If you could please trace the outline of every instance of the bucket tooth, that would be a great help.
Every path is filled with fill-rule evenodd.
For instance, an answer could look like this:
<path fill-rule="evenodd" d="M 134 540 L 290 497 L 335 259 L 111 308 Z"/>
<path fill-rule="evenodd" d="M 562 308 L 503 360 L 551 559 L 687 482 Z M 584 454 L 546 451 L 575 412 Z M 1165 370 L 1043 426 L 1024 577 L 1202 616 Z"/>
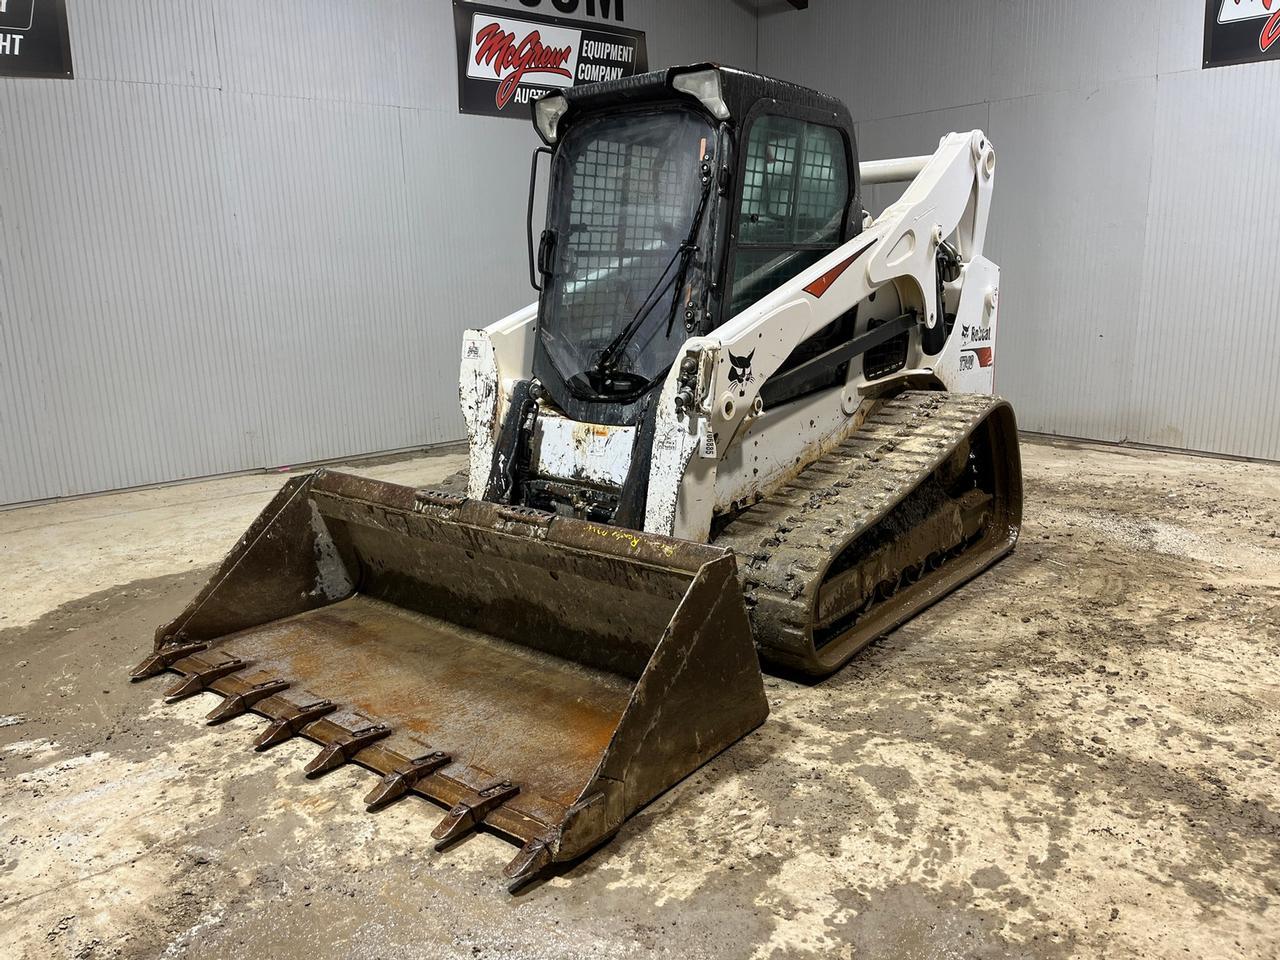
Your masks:
<path fill-rule="evenodd" d="M 223 662 L 198 671 L 191 672 L 165 693 L 165 702 L 172 703 L 207 689 L 214 681 L 249 666 L 248 662 L 238 657 L 231 657 Z"/>
<path fill-rule="evenodd" d="M 546 841 L 540 838 L 536 838 L 525 843 L 517 854 L 503 870 L 504 877 L 509 881 L 508 890 L 513 893 L 529 882 L 552 862 L 552 852 Z"/>
<path fill-rule="evenodd" d="M 243 692 L 228 697 L 207 715 L 206 722 L 212 726 L 248 712 L 258 702 L 289 687 L 290 683 L 282 678 L 255 683 Z"/>
<path fill-rule="evenodd" d="M 382 780 L 365 798 L 367 812 L 374 812 L 386 806 L 410 792 L 415 784 L 425 777 L 451 763 L 452 759 L 448 754 L 437 751 L 414 759 L 398 766 L 384 776 Z"/>
<path fill-rule="evenodd" d="M 137 665 L 131 673 L 130 679 L 135 682 L 152 677 L 164 672 L 179 660 L 187 656 L 207 649 L 207 643 L 188 643 L 190 644 L 169 645 L 156 650 Z"/>
<path fill-rule="evenodd" d="M 254 751 L 262 752 L 299 734 L 302 728 L 336 710 L 338 705 L 329 699 L 318 699 L 296 707 L 291 714 L 274 720 L 254 741 Z"/>
<path fill-rule="evenodd" d="M 488 813 L 516 795 L 520 789 L 509 780 L 502 780 L 475 792 L 474 796 L 457 801 L 432 832 L 431 836 L 436 842 L 436 849 L 440 850 L 467 833 L 478 827 Z"/>
<path fill-rule="evenodd" d="M 349 762 L 361 749 L 390 734 L 391 727 L 382 723 L 373 723 L 349 733 L 345 732 L 337 739 L 324 746 L 321 750 L 304 768 L 304 773 L 307 778 L 314 779 Z"/>

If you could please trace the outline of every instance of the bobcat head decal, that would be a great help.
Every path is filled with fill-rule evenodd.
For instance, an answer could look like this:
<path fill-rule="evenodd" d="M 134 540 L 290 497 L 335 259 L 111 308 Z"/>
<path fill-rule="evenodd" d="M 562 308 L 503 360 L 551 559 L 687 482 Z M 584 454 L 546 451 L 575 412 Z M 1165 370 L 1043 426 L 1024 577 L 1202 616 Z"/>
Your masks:
<path fill-rule="evenodd" d="M 736 356 L 731 351 L 727 353 L 731 363 L 731 369 L 728 375 L 729 382 L 743 385 L 754 381 L 754 376 L 751 371 L 752 359 L 754 355 L 754 350 L 744 357 Z"/>

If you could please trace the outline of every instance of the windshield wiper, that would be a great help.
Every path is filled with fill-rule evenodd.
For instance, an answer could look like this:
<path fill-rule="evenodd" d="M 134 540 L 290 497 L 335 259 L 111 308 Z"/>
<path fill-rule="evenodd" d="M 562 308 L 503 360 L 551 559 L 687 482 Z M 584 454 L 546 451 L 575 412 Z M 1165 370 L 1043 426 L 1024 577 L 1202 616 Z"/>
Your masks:
<path fill-rule="evenodd" d="M 689 256 L 696 247 L 695 242 L 710 194 L 713 178 L 708 176 L 704 183 L 698 206 L 688 234 L 675 251 L 633 317 L 604 348 L 592 370 L 599 378 L 607 378 L 615 371 L 617 359 L 623 350 L 628 346 L 671 282 L 665 279 L 679 258 L 681 266 L 671 278 L 682 283 L 687 270 Z M 674 297 L 665 335 L 669 338 L 674 322 L 676 305 Z"/>

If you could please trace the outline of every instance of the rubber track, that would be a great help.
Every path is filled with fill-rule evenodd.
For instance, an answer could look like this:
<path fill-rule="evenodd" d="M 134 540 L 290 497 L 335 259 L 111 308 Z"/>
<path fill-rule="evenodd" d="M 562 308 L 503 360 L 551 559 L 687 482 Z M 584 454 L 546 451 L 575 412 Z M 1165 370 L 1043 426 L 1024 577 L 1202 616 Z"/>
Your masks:
<path fill-rule="evenodd" d="M 761 655 L 767 659 L 774 648 L 787 660 L 786 652 L 807 649 L 816 595 L 829 564 L 852 542 L 922 483 L 1002 400 L 988 395 L 909 391 L 883 402 L 854 434 L 764 501 L 739 514 L 716 538 L 716 545 L 732 547 L 738 555 L 745 596 Z"/>

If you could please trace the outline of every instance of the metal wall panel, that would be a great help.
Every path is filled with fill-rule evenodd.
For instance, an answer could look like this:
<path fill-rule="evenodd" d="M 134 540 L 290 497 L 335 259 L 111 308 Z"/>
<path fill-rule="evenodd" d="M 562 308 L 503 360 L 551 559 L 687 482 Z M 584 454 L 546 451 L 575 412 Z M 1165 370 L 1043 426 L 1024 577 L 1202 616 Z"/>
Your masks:
<path fill-rule="evenodd" d="M 0 476 L 0 502 L 129 485 L 147 477 L 187 477 L 192 463 L 205 473 L 232 470 L 254 460 L 252 440 L 237 425 L 253 421 L 234 344 L 238 323 L 226 273 L 236 254 L 225 224 L 225 200 L 216 144 L 222 124 L 222 99 L 216 90 L 189 86 L 79 80 L 0 82 L 0 111 L 6 126 L 0 141 L 2 242 L 7 283 L 17 297 L 5 303 L 0 447 L 6 452 Z"/>
<path fill-rule="evenodd" d="M 532 128 L 515 122 L 457 114 L 452 5 L 446 0 L 67 0 L 77 80 L 0 80 L 0 504 L 460 439 L 456 384 L 460 331 L 498 318 L 532 300 L 527 278 L 524 218 Z M 720 0 L 626 0 L 626 25 L 647 31 L 651 65 L 709 58 L 753 66 L 756 40 L 754 8 Z"/>
<path fill-rule="evenodd" d="M 1158 20 L 1160 31 L 1157 71 L 1160 75 L 1181 71 L 1200 70 L 1203 58 L 1204 20 L 1204 4 L 1188 0 L 1177 3 L 1160 4 Z"/>
<path fill-rule="evenodd" d="M 987 249 L 1003 268 L 997 387 L 1014 401 L 1023 428 L 1080 437 L 1136 442 L 1255 457 L 1280 458 L 1280 419 L 1276 296 L 1265 252 L 1277 246 L 1280 179 L 1271 160 L 1280 155 L 1280 137 L 1266 109 L 1280 86 L 1280 62 L 1200 71 L 1204 5 L 1190 0 L 1158 5 L 1095 0 L 980 0 L 942 5 L 871 0 L 854 4 L 813 4 L 806 13 L 761 7 L 760 68 L 843 96 L 858 123 L 865 159 L 928 149 L 941 133 L 983 122 L 997 148 L 997 181 Z M 880 206 L 894 194 L 877 187 L 869 205 Z"/>
<path fill-rule="evenodd" d="M 250 336 L 259 397 L 263 448 L 282 463 L 322 459 L 330 449 L 383 449 L 410 444 L 416 432 L 397 412 L 411 410 L 424 398 L 409 377 L 410 310 L 406 298 L 405 204 L 398 109 L 337 101 L 230 94 L 228 98 L 228 204 L 245 252 L 235 286 L 244 293 L 242 319 Z"/>
<path fill-rule="evenodd" d="M 1271 63 L 1181 73 L 1161 78 L 1156 110 L 1150 208 L 1142 276 L 1143 295 L 1136 325 L 1135 371 L 1130 402 L 1136 435 L 1157 444 L 1280 460 L 1280 297 L 1275 270 L 1275 251 L 1280 248 L 1280 179 L 1280 135 L 1270 107 L 1280 100 L 1280 64 Z"/>
<path fill-rule="evenodd" d="M 644 7 L 635 0 L 626 0 L 628 17 L 648 8 L 647 15 L 655 25 L 648 36 L 649 59 L 652 66 L 706 62 L 715 62 L 755 70 L 757 63 L 757 18 L 752 0 L 713 0 L 709 2 L 690 2 L 686 0 L 649 0 Z"/>
<path fill-rule="evenodd" d="M 996 184 L 988 233 L 987 253 L 1001 266 L 1000 322 L 997 334 L 997 377 L 1000 390 L 1014 400 L 1021 425 L 1034 430 L 1114 441 L 1132 437 L 1132 412 L 1128 405 L 1142 267 L 1156 82 L 1152 78 L 1122 82 L 1092 91 L 1068 91 L 991 103 L 990 135 L 997 148 Z"/>
<path fill-rule="evenodd" d="M 451 5 L 443 0 L 291 0 L 266 5 L 248 0 L 68 0 L 77 81 L 0 80 L 0 446 L 0 502 L 13 502 L 460 438 L 455 386 L 458 333 L 528 302 L 522 218 L 531 130 L 509 121 L 457 115 Z M 755 67 L 759 68 L 842 95 L 855 113 L 865 158 L 928 151 L 943 131 L 983 125 L 996 141 L 1000 165 L 989 248 L 1005 269 L 999 381 L 1029 429 L 1279 458 L 1275 306 L 1263 252 L 1275 248 L 1278 180 L 1263 161 L 1280 147 L 1259 103 L 1274 101 L 1280 66 L 1264 64 L 1199 72 L 1203 5 L 983 0 L 815 4 L 804 14 L 773 5 L 745 3 L 627 0 L 627 25 L 647 30 L 652 65 L 708 59 Z M 867 204 L 882 207 L 894 193 L 877 187 Z"/>
<path fill-rule="evenodd" d="M 76 78 L 220 87 L 215 8 L 205 0 L 104 0 L 75 3 L 67 3 L 69 25 L 73 38 L 73 62 Z"/>
<path fill-rule="evenodd" d="M 403 105 L 403 66 L 419 30 L 405 30 L 407 23 L 421 28 L 426 25 L 411 16 L 410 7 L 449 8 L 447 3 L 410 0 L 276 0 L 224 0 L 213 5 L 218 47 L 226 87 L 231 91 L 285 97 L 385 105 Z M 432 66 L 442 74 L 436 83 L 452 91 L 453 58 Z M 448 26 L 451 43 L 451 20 L 437 15 L 434 27 Z"/>
<path fill-rule="evenodd" d="M 425 175 L 406 177 L 406 233 L 413 266 L 406 291 L 413 327 L 423 332 L 411 376 L 420 382 L 424 398 L 408 420 L 437 438 L 452 439 L 466 436 L 458 406 L 458 364 L 462 329 L 486 325 L 533 301 L 536 295 L 529 285 L 525 221 L 527 201 L 529 154 L 533 146 L 531 129 L 507 119 L 459 115 L 456 111 L 401 111 L 404 156 Z M 453 182 L 443 191 L 431 171 L 448 170 Z"/>
<path fill-rule="evenodd" d="M 1090 90 L 1121 81 L 1155 75 L 1162 18 L 1150 3 L 1104 0 L 995 0 L 991 17 L 992 43 L 990 98 L 996 100 L 1069 90 Z M 1203 2 L 1198 11 L 1203 19 Z"/>
<path fill-rule="evenodd" d="M 991 84 L 993 6 L 991 0 L 864 0 L 836 2 L 824 0 L 800 12 L 775 4 L 762 7 L 759 23 L 759 66 L 763 72 L 798 82 L 843 98 L 856 120 L 887 118 L 987 101 Z"/>

